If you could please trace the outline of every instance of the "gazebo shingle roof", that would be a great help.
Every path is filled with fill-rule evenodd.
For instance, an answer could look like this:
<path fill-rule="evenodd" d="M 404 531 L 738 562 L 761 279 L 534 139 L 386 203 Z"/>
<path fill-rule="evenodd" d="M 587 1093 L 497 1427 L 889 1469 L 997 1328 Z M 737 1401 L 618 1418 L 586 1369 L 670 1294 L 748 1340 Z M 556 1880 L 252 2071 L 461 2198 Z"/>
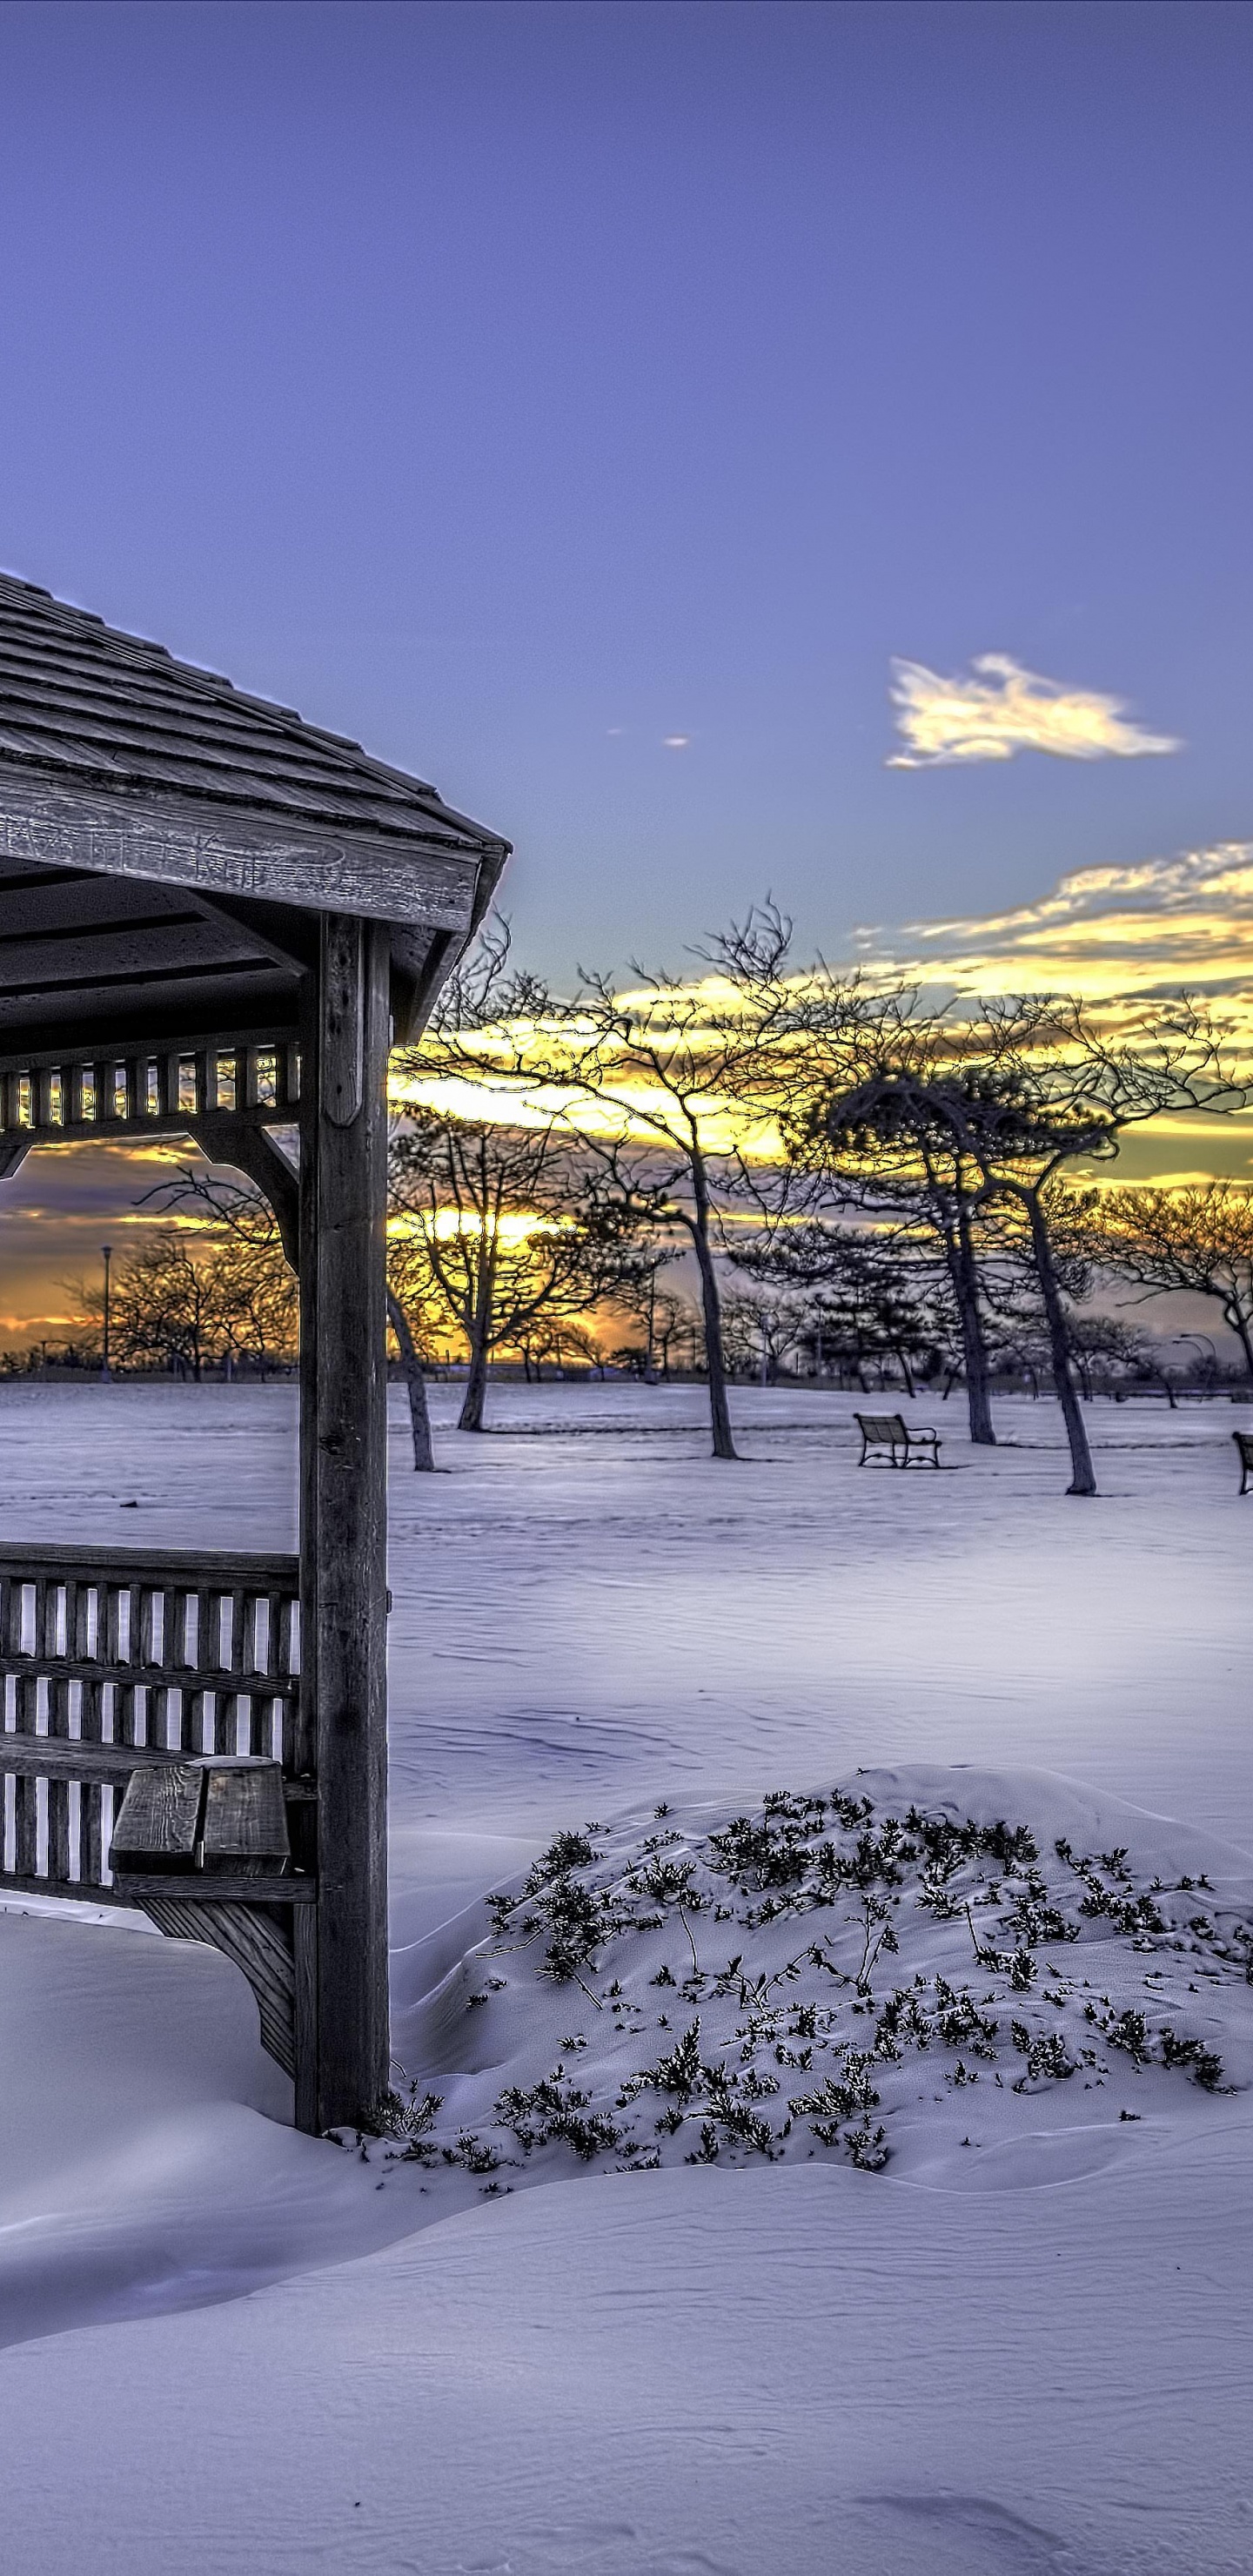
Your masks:
<path fill-rule="evenodd" d="M 432 785 L 399 772 L 285 708 L 257 698 L 10 575 L 0 574 L 0 1050 L 12 1064 L 23 1045 L 48 1055 L 72 1029 L 79 1039 L 293 1027 L 318 934 L 310 914 L 352 915 L 389 924 L 393 1014 L 398 1038 L 418 1026 L 453 958 L 481 917 L 509 851 L 508 842 L 446 805 Z"/>
<path fill-rule="evenodd" d="M 102 787 L 191 795 L 370 836 L 376 833 L 435 847 L 505 850 L 508 844 L 447 806 L 434 788 L 369 756 L 354 742 L 306 723 L 295 711 L 238 691 L 226 678 L 175 659 L 164 646 L 109 628 L 96 616 L 61 602 L 42 589 L 0 572 L 0 762 L 25 764 Z"/>

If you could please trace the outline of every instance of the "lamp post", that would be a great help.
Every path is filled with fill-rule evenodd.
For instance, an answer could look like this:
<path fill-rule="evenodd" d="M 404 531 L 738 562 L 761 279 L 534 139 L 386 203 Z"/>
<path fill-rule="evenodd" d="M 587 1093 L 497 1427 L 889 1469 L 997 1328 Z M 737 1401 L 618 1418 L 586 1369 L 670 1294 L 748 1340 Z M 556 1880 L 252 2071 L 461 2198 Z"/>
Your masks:
<path fill-rule="evenodd" d="M 648 1283 L 647 1337 L 644 1375 L 644 1384 L 655 1385 L 657 1376 L 655 1357 L 655 1311 L 657 1268 L 655 1263 L 649 1268 Z"/>
<path fill-rule="evenodd" d="M 104 1269 L 102 1352 L 102 1380 L 110 1380 L 110 1273 L 112 1246 L 102 1246 Z"/>

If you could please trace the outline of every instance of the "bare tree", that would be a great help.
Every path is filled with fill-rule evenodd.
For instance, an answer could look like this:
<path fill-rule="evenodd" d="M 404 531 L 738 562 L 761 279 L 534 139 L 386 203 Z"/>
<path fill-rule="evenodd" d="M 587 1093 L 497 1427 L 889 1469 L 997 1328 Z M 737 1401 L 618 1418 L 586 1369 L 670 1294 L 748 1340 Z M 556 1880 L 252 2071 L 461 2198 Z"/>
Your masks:
<path fill-rule="evenodd" d="M 641 1322 L 646 1334 L 638 1373 L 646 1384 L 656 1382 L 658 1355 L 662 1362 L 661 1375 L 669 1376 L 669 1350 L 681 1321 L 687 1319 L 688 1302 L 660 1286 L 662 1272 L 678 1257 L 676 1247 L 664 1243 L 642 1246 L 637 1267 L 615 1292 L 613 1303 L 618 1311 Z M 636 1345 L 623 1346 L 630 1356 L 629 1364 L 635 1365 Z"/>
<path fill-rule="evenodd" d="M 573 1000 L 559 999 L 533 977 L 508 975 L 506 934 L 494 932 L 410 1063 L 416 1077 L 455 1074 L 481 1082 L 558 1123 L 601 1168 L 606 1196 L 621 1202 L 635 1231 L 646 1223 L 691 1247 L 699 1274 L 714 1456 L 736 1458 L 728 1405 L 717 1259 L 728 1213 L 754 1186 L 749 1172 L 755 1130 L 765 1131 L 781 1098 L 781 1047 L 796 1040 L 795 994 L 787 973 L 791 926 L 769 901 L 698 954 L 709 971 L 699 983 L 632 965 L 638 986 L 622 993 L 606 975 L 586 975 Z"/>
<path fill-rule="evenodd" d="M 1119 1380 L 1160 1385 L 1171 1410 L 1177 1409 L 1175 1383 L 1151 1337 L 1135 1330 L 1124 1318 L 1100 1313 L 1071 1319 L 1071 1351 L 1085 1398 L 1090 1401 L 1101 1380 L 1108 1386 L 1112 1372 Z"/>
<path fill-rule="evenodd" d="M 195 1227 L 178 1238 L 200 1270 L 208 1302 L 205 1310 L 219 1345 L 218 1357 L 227 1351 L 261 1370 L 293 1362 L 299 1347 L 299 1292 L 295 1273 L 286 1255 L 280 1222 L 270 1201 L 251 1182 L 198 1166 L 185 1166 L 143 1195 L 137 1204 L 169 1212 L 190 1211 Z"/>
<path fill-rule="evenodd" d="M 553 1120 L 542 1126 L 505 1125 L 414 1107 L 392 1141 L 389 1163 L 392 1215 L 428 1296 L 437 1297 L 449 1325 L 465 1339 L 470 1365 L 458 1428 L 482 1431 L 489 1360 L 498 1349 L 519 1349 L 539 1325 L 583 1316 L 617 1291 L 638 1263 L 641 1207 L 604 1183 L 600 1171 Z"/>
<path fill-rule="evenodd" d="M 214 1320 L 230 1349 L 262 1367 L 295 1357 L 299 1340 L 299 1289 L 283 1230 L 273 1204 L 251 1183 L 187 1165 L 140 1200 L 170 1209 L 189 1208 L 200 1218 L 209 1259 L 197 1254 L 206 1288 L 215 1293 Z M 387 1314 L 397 1345 L 408 1396 L 415 1468 L 430 1471 L 434 1465 L 430 1423 L 420 1351 L 415 1340 L 415 1318 L 425 1325 L 421 1284 L 413 1281 L 404 1243 L 389 1240 L 387 1260 Z"/>
<path fill-rule="evenodd" d="M 763 1283 L 754 1289 L 724 1290 L 722 1298 L 722 1317 L 727 1365 L 738 1375 L 757 1379 L 763 1384 L 776 1384 L 787 1356 L 799 1351 L 812 1333 L 812 1300 Z"/>
<path fill-rule="evenodd" d="M 1093 1231 L 1093 1254 L 1104 1266 L 1150 1296 L 1186 1292 L 1213 1300 L 1239 1342 L 1248 1376 L 1253 1380 L 1253 1184 L 1216 1179 L 1208 1183 L 1165 1188 L 1123 1187 L 1103 1192 Z"/>
<path fill-rule="evenodd" d="M 699 1312 L 688 1297 L 657 1285 L 656 1265 L 650 1262 L 637 1290 L 617 1290 L 612 1304 L 626 1315 L 636 1317 L 645 1328 L 644 1343 L 626 1343 L 611 1353 L 617 1363 L 632 1368 L 647 1384 L 669 1379 L 684 1339 L 690 1346 L 700 1338 Z"/>
<path fill-rule="evenodd" d="M 1056 1184 L 1069 1169 L 1113 1159 L 1127 1126 L 1186 1109 L 1228 1111 L 1242 1106 L 1247 1092 L 1211 1020 L 1185 997 L 1160 1005 L 1152 1016 L 1111 1029 L 1080 1000 L 1053 998 L 988 1003 L 974 1010 L 960 999 L 940 1014 L 921 1011 L 916 995 L 900 994 L 886 1023 L 891 1042 L 866 1076 L 806 1111 L 810 1135 L 826 1131 L 839 1151 L 863 1156 L 872 1179 L 875 1154 L 919 1156 L 927 1132 L 948 1136 L 953 1162 L 974 1177 L 963 1189 L 972 1219 L 1025 1235 L 1048 1336 L 1052 1376 L 1064 1417 L 1073 1468 L 1069 1492 L 1086 1497 L 1097 1489 L 1072 1366 L 1064 1264 L 1049 1222 L 1066 1203 Z"/>
<path fill-rule="evenodd" d="M 199 1381 L 206 1366 L 217 1364 L 231 1354 L 271 1364 L 290 1353 L 282 1301 L 268 1294 L 255 1246 L 170 1230 L 149 1237 L 115 1266 L 110 1297 L 110 1346 L 117 1366 L 159 1366 Z M 67 1282 L 85 1318 L 97 1323 L 102 1318 L 103 1290 L 96 1282 Z"/>

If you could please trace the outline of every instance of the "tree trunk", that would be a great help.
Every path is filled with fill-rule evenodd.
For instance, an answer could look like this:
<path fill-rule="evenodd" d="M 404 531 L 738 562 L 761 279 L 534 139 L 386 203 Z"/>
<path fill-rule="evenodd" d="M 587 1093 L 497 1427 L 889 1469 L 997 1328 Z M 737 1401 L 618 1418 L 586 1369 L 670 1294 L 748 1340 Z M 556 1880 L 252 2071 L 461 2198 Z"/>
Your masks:
<path fill-rule="evenodd" d="M 988 1360 L 979 1304 L 978 1279 L 967 1204 L 959 1191 L 957 1198 L 957 1230 L 949 1265 L 958 1309 L 967 1390 L 970 1439 L 974 1445 L 997 1445 L 990 1407 Z"/>
<path fill-rule="evenodd" d="M 1021 1192 L 1028 1211 L 1035 1265 L 1048 1329 L 1054 1380 L 1064 1417 L 1072 1465 L 1072 1481 L 1067 1492 L 1081 1496 L 1095 1496 L 1097 1489 L 1087 1434 L 1071 1370 L 1066 1318 L 1044 1215 L 1035 1190 Z"/>
<path fill-rule="evenodd" d="M 480 1433 L 484 1426 L 484 1411 L 487 1380 L 487 1354 L 485 1342 L 476 1334 L 472 1348 L 468 1375 L 463 1403 L 458 1420 L 458 1430 Z"/>
<path fill-rule="evenodd" d="M 1223 1303 L 1224 1317 L 1240 1341 L 1245 1361 L 1247 1374 L 1253 1381 L 1253 1339 L 1250 1332 L 1250 1322 L 1238 1297 L 1233 1297 Z"/>
<path fill-rule="evenodd" d="M 701 1171 L 694 1172 L 696 1217 L 690 1229 L 700 1273 L 712 1435 L 712 1453 L 716 1459 L 732 1461 L 737 1457 L 730 1422 L 718 1287 L 708 1230 L 708 1207 Z"/>
<path fill-rule="evenodd" d="M 470 1364 L 464 1399 L 458 1421 L 458 1430 L 481 1434 L 483 1427 L 494 1282 L 494 1261 L 485 1250 L 479 1278 L 470 1344 Z"/>
<path fill-rule="evenodd" d="M 408 1396 L 415 1471 L 433 1471 L 434 1464 L 431 1429 L 424 1374 L 406 1314 L 400 1301 L 389 1288 L 387 1292 L 387 1315 L 397 1342 Z"/>

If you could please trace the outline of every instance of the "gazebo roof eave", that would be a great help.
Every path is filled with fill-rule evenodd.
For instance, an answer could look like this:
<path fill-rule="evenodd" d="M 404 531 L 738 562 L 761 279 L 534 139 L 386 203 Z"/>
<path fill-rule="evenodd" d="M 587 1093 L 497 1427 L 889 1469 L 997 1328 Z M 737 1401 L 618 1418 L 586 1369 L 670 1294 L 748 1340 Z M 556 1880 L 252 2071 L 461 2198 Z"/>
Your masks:
<path fill-rule="evenodd" d="M 37 767 L 8 757 L 0 745 L 0 861 L 129 877 L 282 903 L 313 911 L 347 911 L 390 921 L 458 928 L 471 923 L 480 869 L 489 869 L 495 882 L 512 845 L 445 808 L 451 829 L 421 833 L 341 824 L 319 814 L 283 813 L 242 796 L 202 794 Z"/>

